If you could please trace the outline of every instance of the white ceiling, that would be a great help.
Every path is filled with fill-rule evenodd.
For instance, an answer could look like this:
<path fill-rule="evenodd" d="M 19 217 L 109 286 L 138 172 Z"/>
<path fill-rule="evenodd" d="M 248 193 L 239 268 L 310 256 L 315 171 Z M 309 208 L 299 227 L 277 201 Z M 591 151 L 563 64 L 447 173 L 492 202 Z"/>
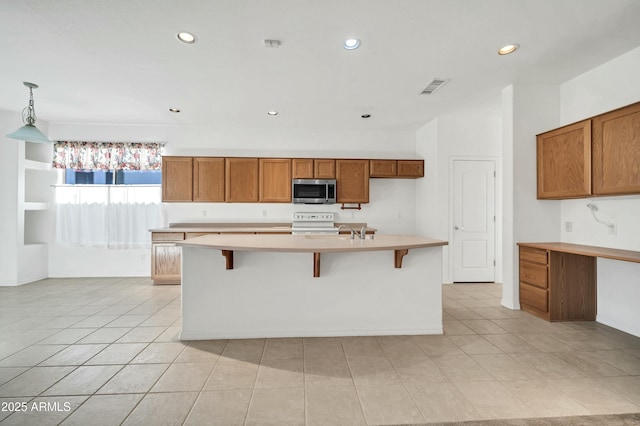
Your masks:
<path fill-rule="evenodd" d="M 185 124 L 216 126 L 413 130 L 449 108 L 494 93 L 512 83 L 561 83 L 640 45 L 640 0 L 177 0 L 0 0 L 0 108 L 19 112 L 28 102 L 28 91 L 21 83 L 28 80 L 41 86 L 34 93 L 37 116 L 50 122 Z M 419 94 L 435 76 L 452 80 L 432 96 Z M 500 57 L 496 52 L 501 45 L 515 42 L 523 46 L 514 55 Z M 195 45 L 185 45 L 176 39 L 177 31 L 191 31 L 199 38 Z M 342 48 L 343 40 L 351 35 L 362 39 L 362 46 L 353 52 Z M 263 39 L 281 39 L 280 48 L 265 48 Z M 167 112 L 170 106 L 182 108 L 180 115 Z M 271 108 L 281 112 L 277 117 L 266 116 Z M 366 112 L 373 116 L 366 120 L 359 117 Z"/>

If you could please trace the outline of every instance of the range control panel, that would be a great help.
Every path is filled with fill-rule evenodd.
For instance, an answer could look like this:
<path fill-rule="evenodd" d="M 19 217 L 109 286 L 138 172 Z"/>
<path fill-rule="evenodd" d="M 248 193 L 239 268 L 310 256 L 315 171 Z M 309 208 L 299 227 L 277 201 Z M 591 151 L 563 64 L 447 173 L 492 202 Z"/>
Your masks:
<path fill-rule="evenodd" d="M 298 222 L 334 222 L 334 217 L 335 217 L 334 213 L 328 212 L 330 213 L 324 212 L 320 213 L 304 212 L 293 213 L 293 221 Z"/>

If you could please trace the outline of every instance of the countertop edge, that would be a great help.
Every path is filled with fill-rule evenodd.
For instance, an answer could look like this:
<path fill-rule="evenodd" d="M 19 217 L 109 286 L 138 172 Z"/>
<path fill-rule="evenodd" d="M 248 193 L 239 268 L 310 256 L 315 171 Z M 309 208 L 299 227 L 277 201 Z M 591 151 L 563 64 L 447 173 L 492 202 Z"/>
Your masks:
<path fill-rule="evenodd" d="M 402 235 L 385 234 L 377 236 L 374 240 L 367 239 L 363 240 L 337 239 L 333 241 L 329 238 L 316 240 L 312 238 L 307 238 L 303 235 L 295 236 L 286 236 L 282 235 L 273 237 L 289 237 L 287 244 L 283 244 L 284 239 L 280 238 L 272 246 L 263 246 L 250 245 L 241 242 L 235 243 L 224 242 L 216 243 L 207 242 L 208 236 L 198 237 L 193 239 L 177 242 L 178 246 L 209 248 L 214 249 L 234 251 L 292 252 L 309 253 L 326 253 L 375 251 L 398 250 L 437 247 L 449 245 L 447 241 L 412 235 Z M 420 241 L 393 241 L 394 236 L 400 240 L 408 237 L 417 239 Z M 294 240 L 307 245 L 293 245 Z M 337 244 L 330 247 L 329 243 Z M 313 242 L 317 244 L 312 247 Z"/>
<path fill-rule="evenodd" d="M 537 242 L 533 243 L 527 242 L 520 242 L 516 244 L 521 247 L 526 247 L 542 249 L 565 253 L 604 258 L 629 262 L 640 263 L 640 252 L 636 251 L 603 247 L 560 242 Z"/>

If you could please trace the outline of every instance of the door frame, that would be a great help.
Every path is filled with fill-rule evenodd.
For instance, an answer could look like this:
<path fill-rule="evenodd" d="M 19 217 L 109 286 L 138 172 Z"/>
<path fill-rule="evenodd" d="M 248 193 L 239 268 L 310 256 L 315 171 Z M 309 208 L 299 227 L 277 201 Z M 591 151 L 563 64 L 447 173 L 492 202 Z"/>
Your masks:
<path fill-rule="evenodd" d="M 453 207 L 454 201 L 454 161 L 493 161 L 496 175 L 494 181 L 494 211 L 496 218 L 494 229 L 494 239 L 495 261 L 494 282 L 502 283 L 502 200 L 502 165 L 501 158 L 496 156 L 451 156 L 449 159 L 449 182 L 448 205 L 448 214 L 447 221 L 448 231 L 447 233 L 449 242 L 453 242 L 454 211 Z M 454 267 L 454 251 L 451 247 L 448 251 L 448 265 L 446 265 L 448 272 L 449 282 L 454 283 L 453 271 Z"/>

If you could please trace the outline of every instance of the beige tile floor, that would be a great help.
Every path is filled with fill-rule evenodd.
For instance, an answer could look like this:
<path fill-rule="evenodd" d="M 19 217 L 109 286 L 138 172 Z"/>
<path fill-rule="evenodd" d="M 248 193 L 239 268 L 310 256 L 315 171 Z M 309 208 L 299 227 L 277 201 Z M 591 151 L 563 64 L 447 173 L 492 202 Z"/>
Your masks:
<path fill-rule="evenodd" d="M 500 284 L 460 284 L 443 286 L 444 336 L 405 336 L 267 339 L 180 342 L 180 286 L 152 286 L 147 278 L 105 278 L 101 279 L 51 279 L 14 288 L 0 288 L 0 423 L 4 425 L 163 425 L 371 425 L 636 412 L 640 411 L 640 339 L 594 322 L 548 323 L 521 311 L 513 311 L 500 307 Z"/>

